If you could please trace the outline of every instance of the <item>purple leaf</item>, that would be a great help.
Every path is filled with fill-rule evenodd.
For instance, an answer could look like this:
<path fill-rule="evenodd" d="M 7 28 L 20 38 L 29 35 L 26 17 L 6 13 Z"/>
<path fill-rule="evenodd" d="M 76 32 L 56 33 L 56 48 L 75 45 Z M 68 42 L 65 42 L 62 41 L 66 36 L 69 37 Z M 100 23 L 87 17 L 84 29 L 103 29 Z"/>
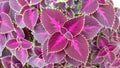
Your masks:
<path fill-rule="evenodd" d="M 21 44 L 23 48 L 30 49 L 32 47 L 32 43 L 29 41 L 25 39 L 21 39 Z"/>
<path fill-rule="evenodd" d="M 65 60 L 69 63 L 75 66 L 80 66 L 81 64 L 81 62 L 76 61 L 68 56 L 66 56 Z"/>
<path fill-rule="evenodd" d="M 37 4 L 41 2 L 41 0 L 31 0 L 30 3 L 32 5 Z"/>
<path fill-rule="evenodd" d="M 101 25 L 99 25 L 99 23 L 94 17 L 90 16 L 86 16 L 85 19 L 85 23 L 84 27 L 82 31 L 82 34 L 88 39 L 94 38 L 100 30 L 101 29 Z"/>
<path fill-rule="evenodd" d="M 118 17 L 116 16 L 114 23 L 112 28 L 115 30 L 117 30 L 119 26 L 120 23 L 118 22 L 120 22 Z"/>
<path fill-rule="evenodd" d="M 27 4 L 27 0 L 16 0 L 18 3 L 19 4 L 22 6 L 26 5 Z"/>
<path fill-rule="evenodd" d="M 103 48 L 108 45 L 108 41 L 105 37 L 101 36 L 98 36 L 97 42 L 98 48 Z"/>
<path fill-rule="evenodd" d="M 118 46 L 110 44 L 107 46 L 109 50 L 110 51 L 116 50 L 114 49 Z"/>
<path fill-rule="evenodd" d="M 29 61 L 28 62 L 32 67 L 36 67 L 43 68 L 45 63 L 43 59 L 40 59 L 40 58 L 36 56 L 33 56 L 28 59 Z"/>
<path fill-rule="evenodd" d="M 93 13 L 98 9 L 99 5 L 97 0 L 82 0 L 82 6 L 80 12 L 86 14 L 92 14 Z"/>
<path fill-rule="evenodd" d="M 47 45 L 48 39 L 44 44 L 42 50 L 43 48 L 42 52 L 43 50 L 42 54 L 43 52 L 43 58 L 47 64 L 57 63 L 64 59 L 65 55 L 65 53 L 66 52 L 62 51 L 55 53 L 48 53 L 47 50 Z"/>
<path fill-rule="evenodd" d="M 34 46 L 34 53 L 40 58 L 42 58 L 42 52 L 41 48 L 36 46 L 35 48 Z"/>
<path fill-rule="evenodd" d="M 86 62 L 86 61 L 88 57 L 89 52 L 88 45 L 87 41 L 86 40 L 83 36 L 79 35 L 77 36 L 72 40 L 71 40 L 65 50 L 65 51 L 68 55 L 69 56 L 73 58 L 75 60 L 81 62 Z M 73 52 L 74 52 L 74 53 L 73 54 Z"/>
<path fill-rule="evenodd" d="M 25 11 L 23 15 L 23 20 L 26 26 L 31 30 L 32 30 L 37 22 L 38 16 L 39 15 L 36 9 L 29 9 Z"/>
<path fill-rule="evenodd" d="M 53 64 L 49 64 L 44 67 L 45 68 L 54 68 Z"/>
<path fill-rule="evenodd" d="M 17 0 L 9 0 L 10 9 L 11 8 L 14 10 L 18 12 L 19 10 L 20 12 L 21 7 L 18 3 Z"/>
<path fill-rule="evenodd" d="M 20 61 L 22 61 L 20 62 L 24 65 L 25 64 L 28 57 L 28 55 L 27 50 L 24 49 L 20 47 L 21 48 L 17 48 L 16 51 L 16 58 Z"/>
<path fill-rule="evenodd" d="M 49 35 L 43 27 L 41 23 L 39 24 L 37 24 L 34 29 L 34 32 L 32 33 L 34 37 L 39 43 L 44 44 L 44 43 L 47 39 L 49 36 Z"/>
<path fill-rule="evenodd" d="M 100 49 L 100 51 L 98 52 L 98 56 L 101 56 L 99 57 L 104 56 L 108 53 L 107 52 L 105 48 L 104 48 Z"/>
<path fill-rule="evenodd" d="M 111 65 L 115 67 L 119 67 L 118 66 L 120 67 L 120 60 L 119 59 L 115 59 L 113 63 Z"/>
<path fill-rule="evenodd" d="M 5 56 L 7 57 L 3 57 L 1 60 L 4 68 L 11 68 L 11 57 L 9 56 Z"/>
<path fill-rule="evenodd" d="M 65 23 L 63 27 L 64 27 L 70 32 L 71 32 L 72 35 L 75 36 L 79 34 L 80 34 L 80 31 L 81 33 L 83 26 L 84 28 L 84 16 L 80 16 L 75 18 L 74 18 L 67 21 Z"/>
<path fill-rule="evenodd" d="M 5 34 L 3 33 L 8 33 L 12 31 L 13 31 L 13 27 L 12 22 L 9 16 L 7 16 L 9 15 L 3 12 L 1 12 L 0 15 L 0 33 Z"/>
<path fill-rule="evenodd" d="M 0 34 L 0 57 L 2 54 L 2 52 L 5 46 L 5 44 L 7 40 L 5 36 L 6 35 Z"/>
<path fill-rule="evenodd" d="M 15 16 L 15 20 L 18 27 L 20 28 L 24 28 L 25 26 L 24 21 L 23 23 L 22 16 L 23 18 L 22 14 L 16 14 Z"/>
<path fill-rule="evenodd" d="M 101 4 L 106 4 L 106 1 L 105 3 L 106 0 L 99 0 L 97 1 Z"/>
<path fill-rule="evenodd" d="M 116 58 L 114 53 L 112 52 L 108 52 L 106 56 L 106 58 L 111 64 L 115 59 Z"/>
<path fill-rule="evenodd" d="M 6 44 L 7 47 L 11 49 L 14 49 L 18 47 L 19 46 L 19 42 L 15 39 L 10 39 L 12 40 L 9 40 Z"/>
<path fill-rule="evenodd" d="M 3 1 L 5 2 L 0 2 L 0 12 L 2 12 L 9 13 L 10 9 L 9 2 L 7 1 Z"/>
<path fill-rule="evenodd" d="M 68 42 L 66 38 L 59 32 L 55 32 L 57 33 L 54 33 L 51 37 L 48 42 L 48 52 L 57 52 L 61 51 L 66 47 Z"/>
<path fill-rule="evenodd" d="M 114 10 L 112 5 L 110 4 L 106 5 L 100 5 L 98 9 L 93 15 L 103 26 L 108 27 L 112 27 L 114 20 Z M 110 11 L 110 12 L 109 13 L 109 11 Z"/>
<path fill-rule="evenodd" d="M 22 14 L 27 10 L 29 9 L 30 11 L 31 7 L 27 5 L 26 5 L 22 7 L 19 13 Z"/>
<path fill-rule="evenodd" d="M 63 26 L 63 25 L 66 20 L 66 18 L 63 13 L 58 10 L 52 9 L 43 9 L 42 12 L 42 23 L 47 31 L 51 34 L 55 32 L 60 30 L 61 26 Z"/>
<path fill-rule="evenodd" d="M 11 59 L 13 67 L 18 68 L 22 68 L 22 65 L 20 61 L 14 56 L 13 55 Z"/>

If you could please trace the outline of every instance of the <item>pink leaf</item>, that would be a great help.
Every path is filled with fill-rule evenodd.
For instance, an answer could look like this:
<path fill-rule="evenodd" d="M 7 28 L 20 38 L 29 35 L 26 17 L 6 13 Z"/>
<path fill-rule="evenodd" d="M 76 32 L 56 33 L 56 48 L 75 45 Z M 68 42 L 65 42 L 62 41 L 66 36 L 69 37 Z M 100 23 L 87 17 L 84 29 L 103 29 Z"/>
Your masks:
<path fill-rule="evenodd" d="M 10 39 L 12 40 L 9 40 L 6 44 L 7 47 L 13 49 L 17 48 L 19 46 L 19 42 L 15 39 Z"/>
<path fill-rule="evenodd" d="M 97 42 L 98 48 L 103 48 L 108 45 L 108 41 L 105 37 L 101 36 L 98 36 Z"/>
<path fill-rule="evenodd" d="M 11 57 L 9 56 L 5 56 L 7 57 L 3 57 L 2 60 L 1 60 L 4 67 L 5 68 L 11 68 Z"/>
<path fill-rule="evenodd" d="M 66 20 L 66 18 L 63 13 L 57 10 L 53 9 L 43 9 L 42 12 L 42 23 L 47 31 L 51 34 L 55 32 L 60 30 L 61 26 L 63 26 L 63 25 Z"/>
<path fill-rule="evenodd" d="M 116 58 L 114 53 L 112 52 L 108 52 L 106 58 L 108 61 L 108 62 L 112 63 L 115 59 Z"/>
<path fill-rule="evenodd" d="M 69 56 L 73 58 L 75 60 L 81 62 L 86 62 L 86 61 L 88 57 L 89 51 L 88 44 L 86 40 L 83 36 L 79 35 L 77 36 L 72 40 L 71 40 L 65 50 L 65 51 L 68 55 Z"/>
<path fill-rule="evenodd" d="M 38 17 L 38 13 L 36 9 L 29 9 L 25 11 L 23 15 L 23 20 L 26 26 L 31 30 L 32 30 L 37 22 Z"/>
<path fill-rule="evenodd" d="M 118 17 L 116 16 L 114 23 L 112 28 L 115 30 L 117 30 L 119 26 L 120 22 Z"/>
<path fill-rule="evenodd" d="M 22 61 L 20 62 L 24 65 L 25 64 L 28 57 L 28 55 L 27 50 L 24 49 L 20 47 L 21 48 L 17 48 L 16 51 L 16 58 L 20 61 Z"/>
<path fill-rule="evenodd" d="M 31 4 L 33 5 L 41 2 L 41 0 L 31 0 L 30 3 Z"/>
<path fill-rule="evenodd" d="M 47 64 L 57 63 L 64 59 L 65 55 L 65 53 L 66 52 L 62 51 L 55 53 L 48 53 L 47 50 L 47 43 L 48 39 L 44 44 L 42 50 L 43 48 L 42 52 L 43 50 L 42 54 L 43 52 L 43 58 Z"/>
<path fill-rule="evenodd" d="M 98 1 L 96 0 L 82 0 L 82 4 L 81 11 L 79 12 L 87 14 L 91 14 L 95 12 L 99 6 Z"/>
<path fill-rule="evenodd" d="M 68 31 L 72 33 L 73 36 L 75 36 L 79 34 L 80 34 L 80 31 L 81 33 L 83 26 L 84 28 L 84 16 L 80 16 L 69 20 L 66 22 L 65 23 L 63 27 L 65 27 Z"/>
<path fill-rule="evenodd" d="M 29 41 L 25 39 L 21 39 L 21 44 L 23 48 L 30 49 L 32 47 L 32 43 Z"/>
<path fill-rule="evenodd" d="M 0 15 L 0 33 L 5 34 L 3 33 L 8 33 L 12 31 L 13 31 L 13 27 L 12 22 L 9 16 L 7 16 L 9 15 L 3 12 L 1 12 Z"/>
<path fill-rule="evenodd" d="M 12 9 L 18 12 L 19 10 L 20 12 L 21 7 L 17 2 L 16 0 L 9 0 L 9 4 Z"/>
<path fill-rule="evenodd" d="M 0 12 L 2 12 L 9 13 L 10 9 L 9 2 L 7 1 L 2 1 L 4 2 L 0 2 Z"/>
<path fill-rule="evenodd" d="M 17 0 L 18 4 L 21 4 L 19 5 L 23 6 L 27 4 L 27 0 Z"/>
<path fill-rule="evenodd" d="M 99 8 L 93 15 L 103 26 L 108 27 L 112 27 L 114 20 L 114 10 L 112 5 L 110 4 L 106 5 L 100 5 Z M 110 12 L 109 13 L 109 11 L 110 11 Z"/>
<path fill-rule="evenodd" d="M 90 16 L 86 16 L 85 18 L 85 22 L 84 29 L 83 27 L 82 33 L 87 39 L 91 39 L 91 38 L 95 37 L 100 30 L 101 29 L 101 25 L 99 25 L 99 23 L 94 17 Z"/>
<path fill-rule="evenodd" d="M 105 3 L 106 0 L 99 0 L 97 1 L 101 4 L 106 4 L 106 1 Z"/>
<path fill-rule="evenodd" d="M 66 38 L 59 32 L 55 32 L 57 33 L 54 33 L 51 37 L 48 42 L 48 52 L 57 52 L 61 51 L 67 46 L 67 42 L 68 42 Z"/>
<path fill-rule="evenodd" d="M 5 36 L 6 35 L 0 34 L 0 57 L 2 54 L 2 52 L 5 46 L 5 44 L 7 40 Z"/>

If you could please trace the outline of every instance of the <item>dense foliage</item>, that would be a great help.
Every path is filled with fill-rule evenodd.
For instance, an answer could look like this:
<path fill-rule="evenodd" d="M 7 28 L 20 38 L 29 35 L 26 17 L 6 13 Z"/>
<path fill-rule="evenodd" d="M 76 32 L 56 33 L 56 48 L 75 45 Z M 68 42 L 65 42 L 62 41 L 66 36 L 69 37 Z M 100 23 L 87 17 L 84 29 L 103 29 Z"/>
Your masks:
<path fill-rule="evenodd" d="M 54 68 L 119 68 L 120 66 L 120 20 L 119 22 L 120 16 L 120 9 L 115 7 L 112 1 L 113 0 L 0 0 L 0 68 Z"/>

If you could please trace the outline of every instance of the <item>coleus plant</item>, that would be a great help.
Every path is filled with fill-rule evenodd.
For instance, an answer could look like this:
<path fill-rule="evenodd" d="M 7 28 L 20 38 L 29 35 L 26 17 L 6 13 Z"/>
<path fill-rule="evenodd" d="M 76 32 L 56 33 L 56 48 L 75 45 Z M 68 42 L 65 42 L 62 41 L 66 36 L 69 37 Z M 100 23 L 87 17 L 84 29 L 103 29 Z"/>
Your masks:
<path fill-rule="evenodd" d="M 94 68 L 92 67 L 101 68 L 119 68 L 120 66 L 120 59 L 119 61 L 120 55 L 120 28 L 119 24 L 120 14 L 120 8 L 114 7 L 112 0 L 0 0 L 0 68 L 36 68 L 34 67 L 43 68 Z"/>

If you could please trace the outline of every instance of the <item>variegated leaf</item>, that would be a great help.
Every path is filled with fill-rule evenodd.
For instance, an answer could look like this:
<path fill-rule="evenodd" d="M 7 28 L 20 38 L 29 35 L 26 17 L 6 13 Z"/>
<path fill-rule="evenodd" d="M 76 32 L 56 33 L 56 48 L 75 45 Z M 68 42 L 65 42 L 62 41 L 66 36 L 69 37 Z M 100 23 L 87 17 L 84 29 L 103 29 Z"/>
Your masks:
<path fill-rule="evenodd" d="M 75 60 L 81 62 L 86 62 L 86 61 L 88 57 L 89 51 L 88 44 L 86 40 L 83 36 L 79 35 L 77 36 L 72 40 L 71 40 L 65 50 L 66 54 L 69 54 L 67 55 L 71 57 Z"/>

